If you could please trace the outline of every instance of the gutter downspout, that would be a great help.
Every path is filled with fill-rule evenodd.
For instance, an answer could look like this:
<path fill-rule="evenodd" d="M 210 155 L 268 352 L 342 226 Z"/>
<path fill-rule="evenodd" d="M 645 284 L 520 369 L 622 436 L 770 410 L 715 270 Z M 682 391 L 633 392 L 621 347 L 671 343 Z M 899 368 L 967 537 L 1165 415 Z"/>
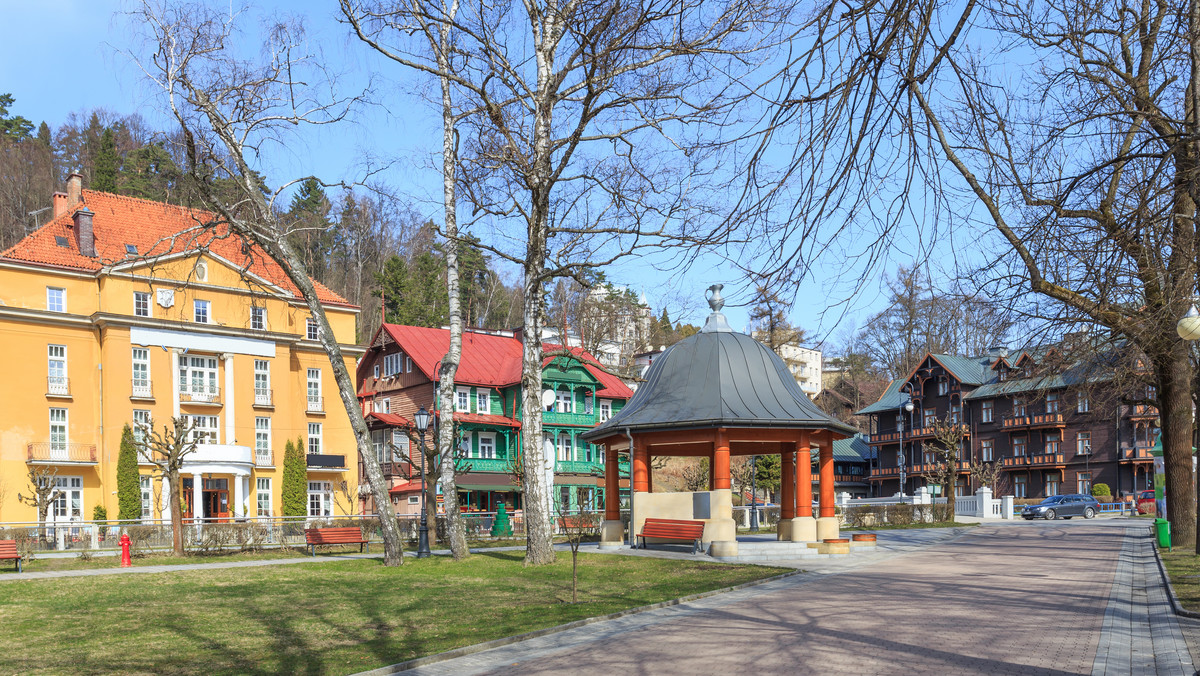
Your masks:
<path fill-rule="evenodd" d="M 625 431 L 629 446 L 629 461 L 631 474 L 629 479 L 630 487 L 630 512 L 629 535 L 629 541 L 632 549 L 636 549 L 636 538 L 634 534 L 634 492 L 632 479 L 633 457 L 633 441 L 630 428 L 626 426 Z M 618 457 L 618 480 L 617 484 L 618 498 L 619 505 L 619 481 L 620 477 L 619 470 L 619 455 Z"/>

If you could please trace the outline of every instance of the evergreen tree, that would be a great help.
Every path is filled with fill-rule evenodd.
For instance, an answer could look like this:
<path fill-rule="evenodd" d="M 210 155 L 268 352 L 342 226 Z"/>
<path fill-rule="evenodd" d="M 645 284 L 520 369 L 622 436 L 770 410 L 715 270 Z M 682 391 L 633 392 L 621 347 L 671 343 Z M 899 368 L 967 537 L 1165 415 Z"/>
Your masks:
<path fill-rule="evenodd" d="M 117 190 L 120 194 L 157 201 L 165 201 L 180 178 L 180 172 L 166 149 L 160 144 L 150 144 L 133 149 L 127 153 L 122 164 L 118 180 Z"/>
<path fill-rule="evenodd" d="M 47 123 L 43 121 L 39 126 L 37 135 L 37 139 L 46 149 L 50 149 L 52 144 L 52 137 L 50 129 Z"/>
<path fill-rule="evenodd" d="M 774 493 L 779 489 L 781 480 L 781 459 L 779 455 L 758 455 L 756 463 L 756 484 L 757 488 Z"/>
<path fill-rule="evenodd" d="M 102 192 L 115 193 L 117 186 L 117 174 L 119 166 L 119 159 L 116 149 L 115 139 L 112 128 L 105 128 L 101 136 L 99 146 L 95 159 L 91 188 Z"/>
<path fill-rule="evenodd" d="M 306 498 L 307 490 L 307 462 L 302 438 L 294 442 L 289 439 L 285 446 L 285 451 L 282 481 L 282 516 L 288 517 L 307 516 Z"/>
<path fill-rule="evenodd" d="M 383 295 L 386 321 L 390 323 L 429 327 L 440 327 L 448 323 L 448 294 L 444 280 L 445 271 L 443 260 L 432 251 L 426 251 L 417 255 L 411 263 L 398 256 L 393 256 L 386 261 L 383 272 L 376 276 Z"/>
<path fill-rule="evenodd" d="M 133 432 L 129 424 L 125 424 L 122 432 L 117 463 L 118 520 L 134 520 L 141 518 L 141 493 L 137 454 Z"/>
<path fill-rule="evenodd" d="M 26 118 L 19 116 L 9 116 L 8 109 L 16 100 L 10 93 L 0 94 L 0 138 L 9 139 L 19 141 L 29 137 L 33 129 L 33 124 Z"/>
<path fill-rule="evenodd" d="M 329 216 L 331 205 L 321 184 L 318 180 L 311 178 L 302 182 L 292 200 L 286 219 L 292 232 L 290 238 L 302 255 L 308 274 L 319 281 L 326 278 L 326 266 L 333 249 L 334 237 Z"/>

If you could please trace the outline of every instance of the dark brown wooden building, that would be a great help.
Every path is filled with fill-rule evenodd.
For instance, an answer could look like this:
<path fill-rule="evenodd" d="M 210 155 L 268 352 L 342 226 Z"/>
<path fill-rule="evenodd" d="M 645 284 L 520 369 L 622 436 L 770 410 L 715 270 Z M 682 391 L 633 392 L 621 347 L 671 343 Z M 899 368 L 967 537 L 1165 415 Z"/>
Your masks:
<path fill-rule="evenodd" d="M 1067 493 L 1089 493 L 1093 484 L 1105 482 L 1116 496 L 1151 487 L 1153 469 L 1150 451 L 1157 437 L 1157 410 L 1152 406 L 1122 402 L 1154 399 L 1153 391 L 1121 394 L 1110 369 L 1073 362 L 1054 347 L 1011 354 L 1005 348 L 994 348 L 978 358 L 928 353 L 908 377 L 892 382 L 879 401 L 857 412 L 870 418 L 869 442 L 875 455 L 869 479 L 874 495 L 910 494 L 927 483 L 936 459 L 929 447 L 934 443 L 934 421 L 947 421 L 961 425 L 964 436 L 955 495 L 968 495 L 979 486 L 970 473 L 970 465 L 999 465 L 1000 476 L 995 493 L 1034 498 Z"/>

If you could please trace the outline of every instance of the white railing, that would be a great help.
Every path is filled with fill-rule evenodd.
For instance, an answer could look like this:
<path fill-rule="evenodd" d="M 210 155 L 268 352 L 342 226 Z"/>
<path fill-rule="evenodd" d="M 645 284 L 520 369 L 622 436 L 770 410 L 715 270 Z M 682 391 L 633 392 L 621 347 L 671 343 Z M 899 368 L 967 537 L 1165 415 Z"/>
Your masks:
<path fill-rule="evenodd" d="M 264 406 L 272 406 L 272 393 L 271 389 L 255 388 L 255 405 Z"/>
<path fill-rule="evenodd" d="M 307 399 L 307 410 L 310 412 L 323 412 L 323 397 L 317 396 L 309 395 Z"/>

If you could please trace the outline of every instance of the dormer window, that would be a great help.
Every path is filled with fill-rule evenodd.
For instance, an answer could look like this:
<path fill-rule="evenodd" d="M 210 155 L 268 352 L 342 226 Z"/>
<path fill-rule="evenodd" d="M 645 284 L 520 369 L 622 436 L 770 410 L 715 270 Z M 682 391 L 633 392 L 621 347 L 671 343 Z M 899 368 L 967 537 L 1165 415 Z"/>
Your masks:
<path fill-rule="evenodd" d="M 69 248 L 69 242 L 67 237 L 63 236 L 55 236 L 55 241 L 57 246 L 65 248 Z"/>
<path fill-rule="evenodd" d="M 1002 366 L 998 369 L 998 381 L 1003 382 L 1007 380 L 1008 370 L 1006 367 Z"/>
<path fill-rule="evenodd" d="M 129 244 L 125 244 L 125 249 L 127 254 L 136 255 L 138 254 L 138 250 L 136 245 Z"/>

